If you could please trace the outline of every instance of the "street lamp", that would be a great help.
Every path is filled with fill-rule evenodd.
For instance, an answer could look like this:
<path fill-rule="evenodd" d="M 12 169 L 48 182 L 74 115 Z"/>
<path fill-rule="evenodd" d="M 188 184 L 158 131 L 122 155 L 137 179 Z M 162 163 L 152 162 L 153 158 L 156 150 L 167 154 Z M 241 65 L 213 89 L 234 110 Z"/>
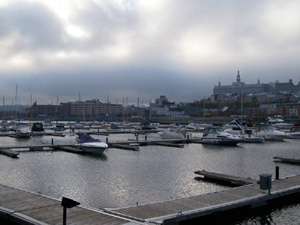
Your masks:
<path fill-rule="evenodd" d="M 67 208 L 72 208 L 80 204 L 80 203 L 68 198 L 63 197 L 62 199 L 61 206 L 63 206 L 63 225 L 66 225 L 66 218 Z"/>

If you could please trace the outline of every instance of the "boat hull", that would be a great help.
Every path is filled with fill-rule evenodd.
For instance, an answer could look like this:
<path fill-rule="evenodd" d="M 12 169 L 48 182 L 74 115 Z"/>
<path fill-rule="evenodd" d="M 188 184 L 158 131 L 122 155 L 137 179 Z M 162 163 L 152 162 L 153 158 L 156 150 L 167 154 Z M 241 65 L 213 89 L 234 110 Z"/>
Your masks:
<path fill-rule="evenodd" d="M 225 145 L 234 146 L 236 145 L 241 141 L 239 140 L 222 139 L 215 139 L 203 138 L 199 141 L 203 144 L 207 144 L 220 145 Z"/>
<path fill-rule="evenodd" d="M 78 144 L 80 143 L 75 144 L 75 147 L 77 147 L 84 151 L 88 153 L 101 154 L 103 153 L 108 146 L 107 144 L 103 143 L 104 142 L 99 143 L 95 142 L 97 143 L 86 143 Z"/>

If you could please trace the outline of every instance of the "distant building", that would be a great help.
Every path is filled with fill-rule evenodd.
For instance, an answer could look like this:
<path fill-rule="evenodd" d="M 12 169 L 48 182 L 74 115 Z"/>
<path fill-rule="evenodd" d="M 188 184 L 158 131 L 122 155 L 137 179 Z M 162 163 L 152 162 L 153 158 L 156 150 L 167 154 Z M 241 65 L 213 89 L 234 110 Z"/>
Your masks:
<path fill-rule="evenodd" d="M 247 84 L 241 81 L 240 73 L 238 70 L 236 81 L 231 84 L 233 85 L 221 85 L 221 83 L 219 80 L 219 84 L 213 88 L 214 101 L 226 101 L 229 96 L 235 95 L 239 95 L 244 94 L 247 102 L 251 101 L 254 97 L 258 102 L 273 101 L 274 96 L 275 97 L 274 101 L 281 102 L 285 101 L 285 97 L 283 95 L 290 94 L 295 94 L 300 92 L 300 82 L 296 85 L 294 85 L 291 78 L 288 83 L 281 83 L 277 81 L 273 83 L 265 84 L 260 83 L 260 79 L 256 84 Z M 282 96 L 278 95 L 282 94 Z"/>
<path fill-rule="evenodd" d="M 233 82 L 232 85 L 221 85 L 221 84 L 220 80 L 218 86 L 214 86 L 213 93 L 216 99 L 218 95 L 227 94 L 240 94 L 243 92 L 244 94 L 251 93 L 270 92 L 272 88 L 270 84 L 261 84 L 259 78 L 257 84 L 246 84 L 243 82 L 241 82 L 240 72 L 238 70 L 236 82 Z"/>
<path fill-rule="evenodd" d="M 184 116 L 184 112 L 181 107 L 181 105 L 174 104 L 176 103 L 174 102 L 169 102 L 167 98 L 164 96 L 161 96 L 155 100 L 155 103 L 150 103 L 150 106 L 151 116 L 166 116 L 173 117 Z"/>
<path fill-rule="evenodd" d="M 82 118 L 82 119 L 87 118 L 94 117 L 98 118 L 99 116 L 118 115 L 122 115 L 123 113 L 123 106 L 120 104 L 104 103 L 98 100 L 94 99 L 93 100 L 77 101 L 70 101 L 66 103 L 61 103 L 60 106 L 60 116 L 68 116 Z"/>
<path fill-rule="evenodd" d="M 296 85 L 294 85 L 292 79 L 291 80 L 290 78 L 288 83 L 279 83 L 279 82 L 275 84 L 275 92 L 278 93 L 284 93 L 288 94 L 295 93 L 299 93 L 300 89 L 300 82 Z"/>

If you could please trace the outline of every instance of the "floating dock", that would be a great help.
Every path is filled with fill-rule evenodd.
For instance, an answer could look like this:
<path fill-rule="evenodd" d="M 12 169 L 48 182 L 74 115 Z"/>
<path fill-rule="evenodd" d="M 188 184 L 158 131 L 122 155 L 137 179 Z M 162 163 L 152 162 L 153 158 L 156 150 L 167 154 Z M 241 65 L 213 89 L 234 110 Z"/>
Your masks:
<path fill-rule="evenodd" d="M 261 206 L 266 206 L 270 201 L 286 197 L 294 194 L 298 194 L 300 190 L 300 176 L 292 176 L 294 177 L 289 177 L 279 180 L 274 180 L 272 183 L 272 187 L 270 195 L 266 190 L 260 189 L 260 185 L 256 183 L 238 187 L 232 188 L 218 192 L 210 193 L 202 195 L 167 201 L 149 204 L 111 209 L 105 209 L 108 211 L 117 215 L 153 224 L 178 224 L 183 221 L 188 221 L 196 218 L 199 224 L 204 216 L 215 215 L 222 213 L 230 212 L 236 209 L 246 208 L 247 211 Z"/>
<path fill-rule="evenodd" d="M 31 193 L 2 185 L 0 185 L 0 217 L 2 217 L 9 221 L 19 224 L 34 225 L 59 224 L 63 224 L 63 208 L 61 205 L 61 201 L 40 195 Z M 128 224 L 136 225 L 138 224 L 128 219 L 108 214 L 102 210 L 92 209 L 87 209 L 83 207 L 77 206 L 73 208 L 67 209 L 67 218 L 66 220 L 67 224 L 87 224 L 91 225 L 106 224 L 113 224 L 117 225 Z"/>
<path fill-rule="evenodd" d="M 272 158 L 275 160 L 273 161 L 278 161 L 286 163 L 300 164 L 300 159 L 295 159 L 285 158 L 276 156 Z"/>
<path fill-rule="evenodd" d="M 229 175 L 210 172 L 203 170 L 202 171 L 198 170 L 200 171 L 195 171 L 194 173 L 201 176 L 205 180 L 209 180 L 216 181 L 229 184 L 230 185 L 241 186 L 251 184 L 258 183 L 258 180 L 255 180 L 251 178 L 236 177 L 236 176 Z"/>
<path fill-rule="evenodd" d="M 201 218 L 210 215 L 216 215 L 223 213 L 231 212 L 236 209 L 243 209 L 246 211 L 263 206 L 267 205 L 273 200 L 284 199 L 285 197 L 292 196 L 299 193 L 300 189 L 300 175 L 272 181 L 272 186 L 270 194 L 267 190 L 262 190 L 259 184 L 255 183 L 234 188 L 230 188 L 222 191 L 195 196 L 172 200 L 140 205 L 117 208 L 113 209 L 109 208 L 101 210 L 93 209 L 88 209 L 78 206 L 67 210 L 67 224 L 114 224 L 118 225 L 125 224 L 129 225 L 142 224 L 178 224 L 183 221 L 187 222 L 197 219 L 198 223 L 201 223 Z M 0 185 L 0 216 L 8 220 L 22 224 L 61 224 L 63 220 L 63 208 L 61 205 L 61 201 L 53 199 L 37 194 L 31 193 L 2 185 Z"/>
<path fill-rule="evenodd" d="M 164 146 L 181 148 L 185 146 L 182 144 L 189 143 L 199 143 L 197 139 L 174 139 L 152 140 L 139 140 L 131 139 L 127 141 L 108 142 L 108 140 L 107 139 L 107 143 L 110 148 L 117 148 L 136 151 L 140 149 L 139 148 L 138 146 L 149 145 L 159 145 Z M 18 154 L 20 154 L 16 152 L 11 149 L 28 149 L 31 151 L 41 151 L 45 148 L 49 148 L 55 150 L 59 150 L 76 153 L 83 153 L 83 151 L 75 147 L 74 148 L 74 144 L 56 144 L 48 143 L 50 144 L 32 145 L 25 145 L 5 146 L 1 146 L 0 149 L 0 154 L 3 154 L 9 156 L 14 157 Z M 10 153 L 15 153 L 16 154 L 12 154 Z"/>

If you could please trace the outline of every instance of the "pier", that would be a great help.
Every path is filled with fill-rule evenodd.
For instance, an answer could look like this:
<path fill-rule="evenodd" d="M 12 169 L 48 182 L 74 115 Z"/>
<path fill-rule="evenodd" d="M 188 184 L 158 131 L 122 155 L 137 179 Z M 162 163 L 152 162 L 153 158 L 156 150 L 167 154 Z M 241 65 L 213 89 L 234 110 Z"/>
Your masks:
<path fill-rule="evenodd" d="M 118 148 L 128 150 L 132 150 L 137 151 L 139 150 L 139 146 L 150 145 L 157 145 L 169 147 L 173 147 L 184 148 L 183 144 L 188 143 L 201 143 L 196 139 L 174 139 L 152 140 L 137 140 L 133 139 L 126 141 L 108 142 L 108 138 L 105 143 L 107 143 L 109 148 Z M 19 153 L 11 149 L 29 149 L 29 151 L 41 151 L 45 148 L 48 148 L 54 150 L 58 150 L 75 153 L 84 153 L 84 151 L 74 146 L 74 144 L 53 144 L 53 140 L 52 139 L 52 143 L 47 144 L 33 145 L 25 145 L 5 146 L 1 146 L 0 149 L 0 154 L 6 155 L 12 157 L 18 157 Z"/>
<path fill-rule="evenodd" d="M 299 195 L 300 187 L 300 175 L 279 179 L 273 180 L 270 194 L 267 190 L 262 190 L 259 184 L 255 183 L 228 189 L 222 191 L 172 200 L 153 203 L 112 209 L 108 208 L 103 210 L 89 209 L 78 206 L 68 210 L 68 224 L 154 224 L 178 224 L 181 222 L 197 219 L 199 223 L 203 217 L 210 215 L 216 215 L 238 209 L 249 210 L 268 205 L 273 200 L 283 199 L 289 196 Z M 0 185 L 0 216 L 8 220 L 24 224 L 58 224 L 62 223 L 63 217 L 63 212 L 60 200 L 50 198 L 37 194 L 31 193 L 2 185 Z"/>

